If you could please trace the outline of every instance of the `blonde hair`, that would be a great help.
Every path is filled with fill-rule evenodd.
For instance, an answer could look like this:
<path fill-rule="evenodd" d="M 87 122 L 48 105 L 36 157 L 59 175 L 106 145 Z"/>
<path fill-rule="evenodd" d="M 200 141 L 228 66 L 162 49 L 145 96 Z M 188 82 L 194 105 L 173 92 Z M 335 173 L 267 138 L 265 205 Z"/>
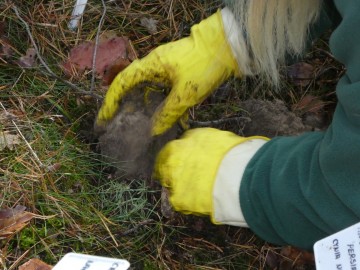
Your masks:
<path fill-rule="evenodd" d="M 303 53 L 308 35 L 309 25 L 315 21 L 319 13 L 321 6 L 321 0 L 229 0 L 225 2 L 233 13 L 243 35 L 247 46 L 251 66 L 247 68 L 247 75 L 257 74 L 262 78 L 276 86 L 279 86 L 279 65 L 284 63 L 286 55 L 296 56 Z"/>

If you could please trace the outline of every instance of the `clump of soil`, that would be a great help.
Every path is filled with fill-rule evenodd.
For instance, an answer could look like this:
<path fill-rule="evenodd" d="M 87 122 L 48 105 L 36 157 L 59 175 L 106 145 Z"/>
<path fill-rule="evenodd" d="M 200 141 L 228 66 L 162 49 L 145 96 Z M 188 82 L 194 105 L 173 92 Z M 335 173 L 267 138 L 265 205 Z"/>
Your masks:
<path fill-rule="evenodd" d="M 144 89 L 135 89 L 125 96 L 122 101 L 118 112 L 111 122 L 104 127 L 95 127 L 96 133 L 99 134 L 99 145 L 101 154 L 105 157 L 107 161 L 111 162 L 117 170 L 115 175 L 125 177 L 135 177 L 150 178 L 152 173 L 153 168 L 156 155 L 165 144 L 169 141 L 176 138 L 179 129 L 176 125 L 164 134 L 156 137 L 151 136 L 151 117 L 154 113 L 156 109 L 163 101 L 165 97 L 161 91 L 154 91 L 150 90 L 144 96 Z"/>
<path fill-rule="evenodd" d="M 156 109 L 163 101 L 165 97 L 163 93 L 159 91 L 151 91 L 145 95 L 143 89 L 137 89 L 128 94 L 121 102 L 119 111 L 110 123 L 106 126 L 102 128 L 96 127 L 97 134 L 99 134 L 99 145 L 101 153 L 108 161 L 112 163 L 117 170 L 116 176 L 131 177 L 142 177 L 150 180 L 156 155 L 167 142 L 176 138 L 180 133 L 177 125 L 163 135 L 154 137 L 151 136 L 151 117 L 154 113 Z M 242 123 L 228 123 L 224 128 L 243 136 L 261 135 L 271 138 L 277 136 L 297 135 L 307 131 L 313 130 L 317 127 L 310 125 L 300 117 L 288 109 L 284 102 L 280 100 L 269 101 L 254 99 L 250 99 L 245 101 L 241 101 L 239 105 L 244 111 L 243 116 L 239 118 Z M 208 126 L 218 127 L 210 121 Z M 198 127 L 196 124 L 192 127 Z"/>
<path fill-rule="evenodd" d="M 283 101 L 279 100 L 267 101 L 269 100 L 251 99 L 247 99 L 249 100 L 241 101 L 235 105 L 241 109 L 241 112 L 234 116 L 221 118 L 216 120 L 212 120 L 203 122 L 195 121 L 191 121 L 191 128 L 206 127 L 212 127 L 230 131 L 245 137 L 257 135 L 272 138 L 276 136 L 285 136 L 298 135 L 307 131 L 318 130 L 326 128 L 327 124 L 323 119 L 316 114 L 308 113 L 303 117 L 288 108 Z"/>
<path fill-rule="evenodd" d="M 125 179 L 137 177 L 147 180 L 151 179 L 154 163 L 156 156 L 161 149 L 167 142 L 176 138 L 180 133 L 180 129 L 176 126 L 171 129 L 163 135 L 155 137 L 151 136 L 151 117 L 154 113 L 156 109 L 163 101 L 165 97 L 161 92 L 152 91 L 144 96 L 143 90 L 135 90 L 124 98 L 121 103 L 119 111 L 110 123 L 105 127 L 101 128 L 97 127 L 96 130 L 99 135 L 99 145 L 101 154 L 116 168 L 115 176 Z M 239 105 L 244 111 L 243 117 L 240 117 L 242 123 L 228 123 L 225 128 L 242 136 L 262 135 L 270 138 L 282 135 L 296 135 L 314 129 L 311 126 L 304 124 L 302 119 L 288 109 L 281 100 L 267 101 L 254 99 L 250 99 L 245 101 L 241 101 Z M 175 215 L 168 200 L 169 195 L 168 190 L 163 188 L 161 194 L 161 211 L 163 215 L 171 220 Z M 210 126 L 217 127 L 216 125 L 212 125 L 210 120 Z M 239 126 L 242 126 L 241 130 L 237 129 Z"/>
<path fill-rule="evenodd" d="M 303 123 L 303 120 L 293 112 L 287 108 L 283 101 L 279 100 L 269 101 L 254 99 L 249 99 L 240 103 L 239 105 L 246 113 L 251 120 L 244 124 L 242 132 L 244 136 L 262 135 L 271 138 L 277 136 L 298 135 L 304 132 L 313 130 L 313 127 Z"/>

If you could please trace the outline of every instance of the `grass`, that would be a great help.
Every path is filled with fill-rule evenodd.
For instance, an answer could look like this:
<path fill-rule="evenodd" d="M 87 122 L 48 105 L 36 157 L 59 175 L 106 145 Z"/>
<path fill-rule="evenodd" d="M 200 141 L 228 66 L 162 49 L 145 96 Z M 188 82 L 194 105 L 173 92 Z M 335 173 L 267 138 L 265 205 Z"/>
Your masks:
<path fill-rule="evenodd" d="M 265 261 L 269 253 L 279 253 L 281 249 L 269 245 L 256 238 L 249 230 L 232 227 L 211 225 L 207 218 L 183 216 L 179 215 L 175 220 L 168 220 L 160 214 L 160 187 L 149 188 L 144 179 L 131 179 L 125 182 L 115 178 L 108 170 L 109 165 L 102 161 L 91 138 L 92 123 L 100 103 L 87 95 L 81 95 L 63 81 L 50 76 L 39 62 L 32 68 L 21 68 L 15 63 L 32 45 L 24 25 L 15 14 L 11 4 L 5 1 L 0 4 L 0 13 L 5 21 L 4 35 L 8 38 L 14 52 L 12 56 L 0 58 L 0 100 L 7 112 L 15 116 L 14 121 L 1 117 L 6 112 L 0 108 L 0 129 L 19 134 L 19 129 L 24 136 L 23 142 L 12 150 L 6 149 L 0 151 L 0 209 L 24 205 L 31 212 L 43 217 L 32 220 L 29 225 L 11 239 L 0 240 L 0 269 L 14 269 L 31 258 L 37 257 L 53 265 L 63 256 L 70 251 L 128 259 L 134 269 L 266 269 Z M 107 1 L 107 11 L 102 31 L 115 31 L 130 38 L 140 58 L 159 45 L 179 38 L 189 33 L 191 25 L 211 14 L 221 5 L 220 1 L 183 0 L 159 1 Z M 102 13 L 101 1 L 89 1 L 80 29 L 75 33 L 68 30 L 66 25 L 75 1 L 69 0 L 60 1 L 32 0 L 28 1 L 15 1 L 21 17 L 26 21 L 42 56 L 54 73 L 63 78 L 59 65 L 66 57 L 69 49 L 85 40 L 94 40 Z M 230 116 L 241 111 L 236 101 L 256 96 L 262 98 L 278 98 L 295 103 L 302 96 L 292 88 L 293 95 L 275 94 L 266 87 L 252 91 L 245 91 L 248 87 L 239 86 L 239 81 L 231 81 L 227 95 L 214 95 L 192 113 L 192 117 L 200 121 Z M 66 79 L 85 91 L 90 88 L 91 73 Z M 144 16 L 158 20 L 158 32 L 151 35 L 139 22 Z M 106 89 L 96 82 L 96 94 L 103 95 Z"/>
<path fill-rule="evenodd" d="M 1 152 L 0 167 L 0 208 L 9 208 L 19 204 L 26 206 L 28 210 L 43 217 L 33 221 L 9 241 L 1 241 L 2 269 L 15 269 L 30 258 L 38 257 L 50 264 L 54 264 L 65 254 L 72 251 L 128 259 L 135 269 L 215 269 L 219 268 L 238 269 L 241 264 L 247 270 L 247 261 L 255 256 L 251 250 L 248 255 L 235 245 L 235 240 L 229 241 L 234 245 L 223 249 L 224 242 L 212 243 L 219 229 L 200 218 L 194 218 L 206 223 L 214 232 L 210 235 L 202 231 L 195 234 L 191 227 L 194 222 L 180 216 L 175 225 L 161 216 L 159 208 L 159 188 L 149 189 L 143 179 L 134 179 L 128 182 L 121 182 L 107 173 L 108 164 L 104 164 L 85 134 L 90 130 L 97 109 L 96 102 L 83 95 L 79 95 L 61 81 L 48 76 L 44 67 L 38 63 L 35 67 L 24 69 L 14 63 L 32 45 L 25 28 L 8 3 L 2 3 L 0 9 L 6 23 L 5 33 L 15 53 L 1 62 L 0 85 L 5 88 L 0 92 L 1 101 L 7 112 L 16 115 L 15 122 L 31 147 L 31 151 L 24 141 L 13 150 L 6 149 Z M 176 39 L 188 33 L 191 25 L 212 13 L 219 3 L 210 6 L 206 1 L 174 1 L 171 6 L 164 6 L 155 1 L 140 1 L 121 4 L 113 3 L 107 5 L 107 14 L 102 30 L 116 30 L 119 34 L 129 36 L 141 57 L 160 44 Z M 51 2 L 45 1 L 27 1 L 17 5 L 20 15 L 28 24 L 42 56 L 49 67 L 57 74 L 63 74 L 57 65 L 66 58 L 68 50 L 83 40 L 91 40 L 95 38 L 99 20 L 102 13 L 101 3 L 89 2 L 81 27 L 75 34 L 65 28 L 74 1 Z M 143 15 L 159 20 L 159 33 L 151 35 L 138 23 Z M 69 79 L 84 90 L 90 87 L 90 73 L 76 78 Z M 17 130 L 11 121 L 1 121 L 1 129 L 17 134 Z M 222 232 L 228 237 L 239 234 L 236 229 L 224 227 L 229 232 Z M 105 90 L 97 85 L 97 93 L 102 94 Z"/>

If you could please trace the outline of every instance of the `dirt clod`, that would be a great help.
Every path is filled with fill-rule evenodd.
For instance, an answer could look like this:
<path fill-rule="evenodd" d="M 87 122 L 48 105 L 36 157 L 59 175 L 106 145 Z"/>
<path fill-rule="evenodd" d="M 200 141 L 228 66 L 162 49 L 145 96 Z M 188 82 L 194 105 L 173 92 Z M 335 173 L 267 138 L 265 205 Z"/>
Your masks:
<path fill-rule="evenodd" d="M 267 101 L 254 99 L 250 99 L 240 103 L 240 107 L 246 111 L 251 121 L 245 124 L 243 131 L 244 136 L 261 135 L 271 138 L 276 136 L 291 135 L 297 135 L 310 130 L 313 129 L 302 122 L 302 119 L 288 109 L 281 100 Z"/>
<path fill-rule="evenodd" d="M 165 144 L 167 142 L 173 139 L 177 136 L 177 126 L 175 126 L 164 134 L 156 137 L 151 136 L 151 118 L 159 104 L 163 102 L 165 95 L 159 91 L 150 91 L 145 95 L 143 89 L 137 89 L 128 94 L 121 102 L 119 111 L 110 123 L 106 127 L 102 128 L 96 127 L 96 132 L 100 134 L 99 139 L 100 150 L 102 155 L 117 168 L 116 176 L 133 177 L 139 176 L 147 178 L 151 177 L 153 167 L 156 155 Z"/>

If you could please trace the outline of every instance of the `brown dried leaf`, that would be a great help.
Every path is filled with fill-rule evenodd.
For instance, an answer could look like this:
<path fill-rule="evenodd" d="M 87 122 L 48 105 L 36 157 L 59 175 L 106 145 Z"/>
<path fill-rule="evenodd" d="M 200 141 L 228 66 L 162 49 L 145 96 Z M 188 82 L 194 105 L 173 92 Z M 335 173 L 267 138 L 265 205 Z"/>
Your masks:
<path fill-rule="evenodd" d="M 14 234 L 18 232 L 27 225 L 30 220 L 36 216 L 32 213 L 24 211 L 27 209 L 23 206 L 18 205 L 15 208 L 3 209 L 0 210 L 0 239 L 5 239 L 9 238 Z"/>
<path fill-rule="evenodd" d="M 287 258 L 291 260 L 293 266 L 298 266 L 311 265 L 315 264 L 314 257 L 313 253 L 311 253 L 307 251 L 301 250 L 291 246 L 285 246 L 287 247 L 283 247 L 280 253 L 282 255 Z"/>
<path fill-rule="evenodd" d="M 31 259 L 25 263 L 23 265 L 19 266 L 18 270 L 51 270 L 53 267 L 36 258 L 35 259 Z"/>
<path fill-rule="evenodd" d="M 33 67 L 35 65 L 36 55 L 36 50 L 33 48 L 28 48 L 25 55 L 21 57 L 16 61 L 19 66 L 27 68 L 29 67 Z"/>
<path fill-rule="evenodd" d="M 288 67 L 287 72 L 288 75 L 296 86 L 299 86 L 304 87 L 308 85 L 311 81 L 311 80 L 315 78 L 315 70 L 314 66 L 305 62 L 300 62 L 295 64 Z"/>
<path fill-rule="evenodd" d="M 314 113 L 318 113 L 323 109 L 326 104 L 324 101 L 323 101 L 318 97 L 311 95 L 304 95 L 301 100 L 297 103 L 292 106 L 292 110 L 295 111 L 299 111 L 302 113 L 310 112 Z"/>
<path fill-rule="evenodd" d="M 54 172 L 58 171 L 61 167 L 61 164 L 59 163 L 56 163 L 49 165 L 47 168 L 48 171 L 50 172 Z"/>
<path fill-rule="evenodd" d="M 109 30 L 111 31 L 106 31 L 102 33 L 101 34 L 99 37 L 99 41 L 100 43 L 105 42 L 110 39 L 118 37 L 117 33 L 118 32 L 114 31 Z"/>
<path fill-rule="evenodd" d="M 128 39 L 125 37 L 117 37 L 110 34 L 108 40 L 105 35 L 100 41 L 97 48 L 96 65 L 96 73 L 99 78 L 104 78 L 104 83 L 109 84 L 114 76 L 114 72 L 116 74 L 130 64 L 130 62 L 136 58 L 135 54 Z M 61 65 L 66 75 L 71 76 L 81 75 L 87 70 L 92 70 L 92 62 L 95 46 L 95 42 L 84 42 L 71 49 L 68 59 Z"/>
<path fill-rule="evenodd" d="M 267 266 L 271 269 L 277 269 L 278 266 L 280 261 L 280 256 L 278 254 L 271 250 L 269 250 L 266 255 L 265 262 Z"/>
<path fill-rule="evenodd" d="M 7 131 L 0 131 L 0 151 L 1 151 L 6 148 L 10 149 L 11 150 L 15 147 L 13 146 L 20 144 L 21 141 L 19 135 L 15 135 L 10 133 Z"/>
<path fill-rule="evenodd" d="M 110 65 L 105 69 L 104 74 L 102 79 L 103 81 L 103 83 L 101 84 L 105 85 L 103 86 L 110 85 L 113 80 L 119 72 L 120 72 L 128 66 L 131 62 L 127 59 L 118 58 L 117 60 L 116 60 Z"/>

